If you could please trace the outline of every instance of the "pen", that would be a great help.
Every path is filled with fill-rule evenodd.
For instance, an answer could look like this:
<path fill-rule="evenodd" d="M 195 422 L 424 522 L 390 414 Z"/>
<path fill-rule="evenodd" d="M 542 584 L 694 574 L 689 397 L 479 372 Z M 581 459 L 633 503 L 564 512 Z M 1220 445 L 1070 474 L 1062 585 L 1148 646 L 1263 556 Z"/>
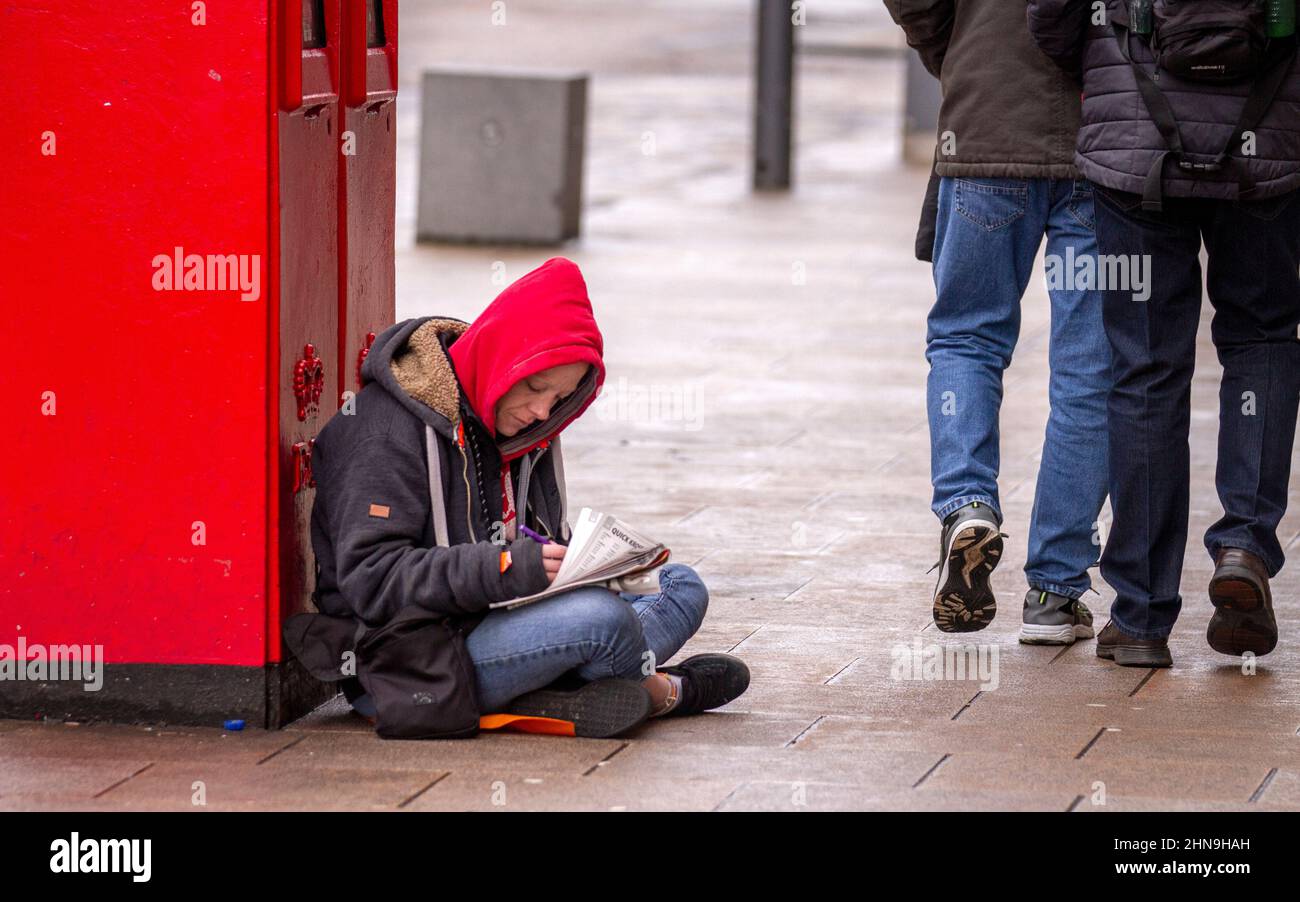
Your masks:
<path fill-rule="evenodd" d="M 543 536 L 526 526 L 520 525 L 520 531 L 535 541 L 541 544 L 549 544 L 551 543 L 550 539 Z"/>

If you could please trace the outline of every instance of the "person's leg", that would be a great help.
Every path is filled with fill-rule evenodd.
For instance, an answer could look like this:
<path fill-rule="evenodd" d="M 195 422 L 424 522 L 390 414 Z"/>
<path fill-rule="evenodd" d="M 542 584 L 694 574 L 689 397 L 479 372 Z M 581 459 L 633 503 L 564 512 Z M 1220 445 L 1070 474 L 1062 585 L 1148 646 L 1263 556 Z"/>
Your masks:
<path fill-rule="evenodd" d="M 1049 357 L 1049 391 L 1050 407 L 1030 523 L 1026 575 L 1031 588 L 1078 600 L 1091 586 L 1088 568 L 1098 561 L 1097 519 L 1107 494 L 1107 397 L 1110 387 L 1110 350 L 1102 318 L 1102 293 L 1081 267 L 1097 263 L 1097 241 L 1092 187 L 1086 180 L 1056 182 L 1047 230 L 1046 267 L 1051 313 Z"/>
<path fill-rule="evenodd" d="M 659 573 L 660 593 L 640 595 L 622 593 L 621 598 L 632 606 L 641 623 L 642 629 L 651 657 L 647 674 L 652 673 L 657 666 L 667 663 L 672 657 L 700 627 L 707 609 L 709 595 L 706 586 L 693 569 L 687 565 L 674 563 L 663 566 Z"/>
<path fill-rule="evenodd" d="M 1003 394 L 1003 372 L 1010 363 L 1019 333 L 1021 299 L 1028 282 L 1046 222 L 1047 180 L 942 178 L 941 182 L 933 270 L 937 298 L 927 318 L 926 358 L 931 366 L 927 382 L 927 408 L 931 441 L 932 509 L 940 520 L 973 501 L 990 506 L 1000 519 L 997 480 L 1000 466 L 998 416 Z"/>
<path fill-rule="evenodd" d="M 1224 371 L 1220 387 L 1220 419 L 1216 484 L 1225 515 L 1206 532 L 1205 545 L 1213 559 L 1223 547 L 1249 551 L 1263 561 L 1271 578 L 1281 569 L 1285 557 L 1276 530 L 1286 508 L 1300 388 L 1300 340 L 1296 339 L 1300 313 L 1300 199 L 1293 193 L 1258 202 L 1216 204 L 1216 214 L 1204 234 L 1208 257 L 1207 290 L 1215 311 L 1211 333 Z"/>
<path fill-rule="evenodd" d="M 514 698 L 549 685 L 570 671 L 585 681 L 613 678 L 643 681 L 642 669 L 648 649 L 640 618 L 628 603 L 604 587 L 585 587 L 516 609 L 491 611 L 467 638 L 467 649 L 475 667 L 480 707 L 485 713 L 499 711 Z"/>
<path fill-rule="evenodd" d="M 997 485 L 1000 463 L 998 419 L 1003 390 L 1003 372 L 1010 363 L 1019 332 L 1020 304 L 1043 235 L 1049 203 L 1048 180 L 945 178 L 941 180 L 933 269 L 937 298 L 928 316 L 926 357 L 930 365 L 927 393 L 933 491 L 932 508 L 941 521 L 939 572 L 933 597 L 932 617 L 943 632 L 968 632 L 983 629 L 995 618 L 997 606 L 990 578 L 1002 555 L 1001 516 Z"/>
<path fill-rule="evenodd" d="M 1114 519 L 1101 560 L 1101 573 L 1117 595 L 1111 610 L 1112 624 L 1132 639 L 1163 641 L 1172 629 L 1181 607 L 1179 587 L 1187 533 L 1188 507 L 1190 395 L 1201 294 L 1199 227 L 1190 202 L 1167 199 L 1164 214 L 1141 211 L 1139 197 L 1095 188 L 1098 244 L 1103 260 L 1127 257 L 1131 271 L 1135 256 L 1150 296 L 1136 283 L 1131 289 L 1108 287 L 1104 294 L 1103 315 L 1112 353 L 1113 386 L 1108 399 L 1110 496 Z"/>
<path fill-rule="evenodd" d="M 655 701 L 654 715 L 691 715 L 725 705 L 745 692 L 750 680 L 748 668 L 740 659 L 726 654 L 708 653 L 694 655 L 674 665 L 664 666 L 699 628 L 707 611 L 708 593 L 706 586 L 692 568 L 683 564 L 668 564 L 659 572 L 660 592 L 641 596 L 623 592 L 620 597 L 632 606 L 640 619 L 649 649 L 646 667 L 653 676 L 644 683 Z"/>

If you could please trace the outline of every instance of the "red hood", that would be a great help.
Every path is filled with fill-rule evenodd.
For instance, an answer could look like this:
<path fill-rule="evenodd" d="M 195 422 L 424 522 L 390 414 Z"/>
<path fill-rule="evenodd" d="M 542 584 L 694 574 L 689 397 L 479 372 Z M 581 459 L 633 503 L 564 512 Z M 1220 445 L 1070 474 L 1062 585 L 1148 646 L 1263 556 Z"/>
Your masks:
<path fill-rule="evenodd" d="M 584 362 L 591 364 L 595 372 L 594 387 L 573 411 L 556 409 L 540 431 L 537 424 L 525 431 L 531 435 L 537 429 L 536 441 L 507 455 L 515 458 L 563 430 L 596 399 L 604 380 L 603 339 L 595 321 L 585 283 L 577 264 L 557 256 L 509 285 L 449 348 L 453 365 L 471 408 L 495 439 L 495 404 L 515 383 L 549 367 Z"/>

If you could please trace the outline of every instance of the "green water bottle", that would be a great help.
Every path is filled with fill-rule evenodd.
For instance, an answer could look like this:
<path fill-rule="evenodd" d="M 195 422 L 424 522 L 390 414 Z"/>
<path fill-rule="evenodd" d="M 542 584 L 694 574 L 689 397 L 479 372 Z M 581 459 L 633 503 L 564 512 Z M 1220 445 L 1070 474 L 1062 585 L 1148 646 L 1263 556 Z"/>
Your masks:
<path fill-rule="evenodd" d="M 1267 34 L 1270 38 L 1282 38 L 1292 36 L 1295 32 L 1296 16 L 1295 0 L 1266 0 Z"/>
<path fill-rule="evenodd" d="M 1153 0 L 1132 0 L 1130 7 L 1130 14 L 1131 20 L 1130 29 L 1134 35 L 1149 36 L 1153 30 Z"/>

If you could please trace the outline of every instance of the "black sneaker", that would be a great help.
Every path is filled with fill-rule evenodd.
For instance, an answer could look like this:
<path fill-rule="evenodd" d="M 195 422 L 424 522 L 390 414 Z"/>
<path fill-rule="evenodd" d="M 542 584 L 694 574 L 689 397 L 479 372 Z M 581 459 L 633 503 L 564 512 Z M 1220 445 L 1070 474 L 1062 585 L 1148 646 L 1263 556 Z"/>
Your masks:
<path fill-rule="evenodd" d="M 1074 599 L 1047 591 L 1031 588 L 1026 596 L 1022 613 L 1022 624 L 1019 642 L 1026 644 L 1049 645 L 1069 645 L 1080 639 L 1093 638 L 1095 634 L 1092 613 L 1081 599 Z"/>
<path fill-rule="evenodd" d="M 555 719 L 572 723 L 576 737 L 605 738 L 616 736 L 638 725 L 648 718 L 652 707 L 651 695 L 639 682 L 620 679 L 603 679 L 586 683 L 576 690 L 570 691 L 547 688 L 528 693 L 513 700 L 503 713 Z"/>
<path fill-rule="evenodd" d="M 996 616 L 996 602 L 990 583 L 990 575 L 999 562 L 1003 549 L 1000 525 L 992 509 L 985 504 L 974 502 L 960 508 L 945 519 L 941 535 L 941 557 L 936 566 L 941 566 L 933 601 L 933 616 L 936 626 L 943 632 L 969 632 L 981 630 L 988 626 Z"/>
<path fill-rule="evenodd" d="M 682 695 L 677 705 L 664 716 L 679 716 L 695 714 L 725 705 L 745 692 L 750 682 L 750 674 L 748 668 L 739 658 L 724 654 L 700 654 L 691 657 L 677 665 L 659 668 L 657 672 L 670 674 L 682 678 Z"/>

